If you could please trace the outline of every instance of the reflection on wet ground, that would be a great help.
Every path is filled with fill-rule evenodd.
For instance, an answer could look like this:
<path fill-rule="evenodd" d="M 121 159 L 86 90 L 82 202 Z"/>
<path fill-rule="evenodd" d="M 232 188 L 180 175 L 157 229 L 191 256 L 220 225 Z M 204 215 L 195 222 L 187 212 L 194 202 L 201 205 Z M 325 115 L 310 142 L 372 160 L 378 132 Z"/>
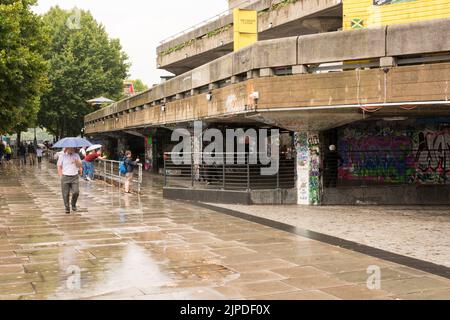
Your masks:
<path fill-rule="evenodd" d="M 101 182 L 81 182 L 80 213 L 68 216 L 64 214 L 57 175 L 53 166 L 44 164 L 42 168 L 0 168 L 0 299 L 405 299 L 430 298 L 450 299 L 450 280 L 400 265 L 354 252 L 184 203 L 162 199 L 161 183 L 157 179 L 145 186 L 143 195 L 123 195 L 119 190 Z M 379 267 L 381 271 L 381 287 L 370 290 L 367 285 L 369 265 Z"/>

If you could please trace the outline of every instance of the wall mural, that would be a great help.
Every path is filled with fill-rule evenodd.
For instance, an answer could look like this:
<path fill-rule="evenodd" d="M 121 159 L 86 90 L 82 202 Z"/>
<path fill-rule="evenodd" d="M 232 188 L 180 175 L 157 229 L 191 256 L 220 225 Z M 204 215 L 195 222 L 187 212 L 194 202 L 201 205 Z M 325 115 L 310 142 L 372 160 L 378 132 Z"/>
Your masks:
<path fill-rule="evenodd" d="M 339 170 L 339 180 L 343 182 L 358 181 L 394 184 L 435 184 L 450 183 L 450 125 L 446 123 L 411 123 L 404 127 L 400 127 L 394 123 L 380 122 L 372 122 L 341 129 L 339 133 L 339 151 L 345 162 Z"/>

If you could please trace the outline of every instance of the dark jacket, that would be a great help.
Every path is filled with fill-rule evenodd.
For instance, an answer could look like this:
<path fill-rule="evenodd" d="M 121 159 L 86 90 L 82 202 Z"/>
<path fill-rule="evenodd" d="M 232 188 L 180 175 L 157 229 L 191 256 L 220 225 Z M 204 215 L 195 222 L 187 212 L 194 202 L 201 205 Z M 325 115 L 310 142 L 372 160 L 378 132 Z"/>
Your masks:
<path fill-rule="evenodd" d="M 139 163 L 136 161 L 134 161 L 129 158 L 128 158 L 124 161 L 125 163 L 125 165 L 127 169 L 127 173 L 132 173 L 137 165 Z"/>
<path fill-rule="evenodd" d="M 337 151 L 330 151 L 325 155 L 324 162 L 324 167 L 325 171 L 330 172 L 337 172 L 339 166 L 343 163 L 343 159 L 342 158 Z"/>
<path fill-rule="evenodd" d="M 36 152 L 35 148 L 33 144 L 29 144 L 27 148 L 29 154 L 36 154 Z"/>

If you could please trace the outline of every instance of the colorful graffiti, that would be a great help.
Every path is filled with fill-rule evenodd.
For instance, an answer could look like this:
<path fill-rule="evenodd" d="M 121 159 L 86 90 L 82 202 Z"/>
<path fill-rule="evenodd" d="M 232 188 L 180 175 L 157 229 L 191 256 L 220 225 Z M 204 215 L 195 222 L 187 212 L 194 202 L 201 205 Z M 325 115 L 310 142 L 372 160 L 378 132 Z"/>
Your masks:
<path fill-rule="evenodd" d="M 314 205 L 318 205 L 320 202 L 320 185 L 321 177 L 320 169 L 321 165 L 320 152 L 320 145 L 319 136 L 316 134 L 310 134 L 308 138 L 308 143 L 310 158 L 310 168 L 309 173 L 310 177 L 309 182 L 309 196 L 310 204 Z"/>
<path fill-rule="evenodd" d="M 412 124 L 401 127 L 384 122 L 373 125 L 369 124 L 342 129 L 339 134 L 339 151 L 344 161 L 339 170 L 339 180 L 343 182 L 359 181 L 395 184 L 413 183 L 426 184 L 435 184 L 450 183 L 450 127 L 445 124 L 428 124 L 424 125 Z"/>
<path fill-rule="evenodd" d="M 145 160 L 144 169 L 147 171 L 152 170 L 153 164 L 153 138 L 152 136 L 148 136 L 146 139 L 145 150 Z"/>
<path fill-rule="evenodd" d="M 297 174 L 298 204 L 317 205 L 320 203 L 320 150 L 319 137 L 318 135 L 304 132 L 295 133 L 295 147 L 297 155 Z"/>
<path fill-rule="evenodd" d="M 297 175 L 297 183 L 298 203 L 308 205 L 309 203 L 309 157 L 308 140 L 308 136 L 306 132 L 297 132 L 294 138 L 295 148 L 297 156 L 297 169 L 296 167 Z"/>

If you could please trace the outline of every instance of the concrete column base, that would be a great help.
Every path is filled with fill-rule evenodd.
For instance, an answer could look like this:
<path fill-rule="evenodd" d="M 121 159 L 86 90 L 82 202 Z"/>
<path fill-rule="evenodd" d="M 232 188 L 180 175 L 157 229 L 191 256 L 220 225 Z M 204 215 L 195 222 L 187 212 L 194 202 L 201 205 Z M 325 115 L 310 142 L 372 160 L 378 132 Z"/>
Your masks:
<path fill-rule="evenodd" d="M 271 68 L 262 68 L 264 69 L 260 69 L 259 75 L 261 76 L 259 77 L 265 77 L 274 76 L 274 70 Z"/>
<path fill-rule="evenodd" d="M 381 68 L 390 67 L 396 67 L 398 65 L 396 57 L 381 57 L 380 60 L 380 66 Z"/>
<path fill-rule="evenodd" d="M 305 74 L 309 73 L 308 68 L 306 65 L 296 65 L 292 67 L 292 74 Z"/>

